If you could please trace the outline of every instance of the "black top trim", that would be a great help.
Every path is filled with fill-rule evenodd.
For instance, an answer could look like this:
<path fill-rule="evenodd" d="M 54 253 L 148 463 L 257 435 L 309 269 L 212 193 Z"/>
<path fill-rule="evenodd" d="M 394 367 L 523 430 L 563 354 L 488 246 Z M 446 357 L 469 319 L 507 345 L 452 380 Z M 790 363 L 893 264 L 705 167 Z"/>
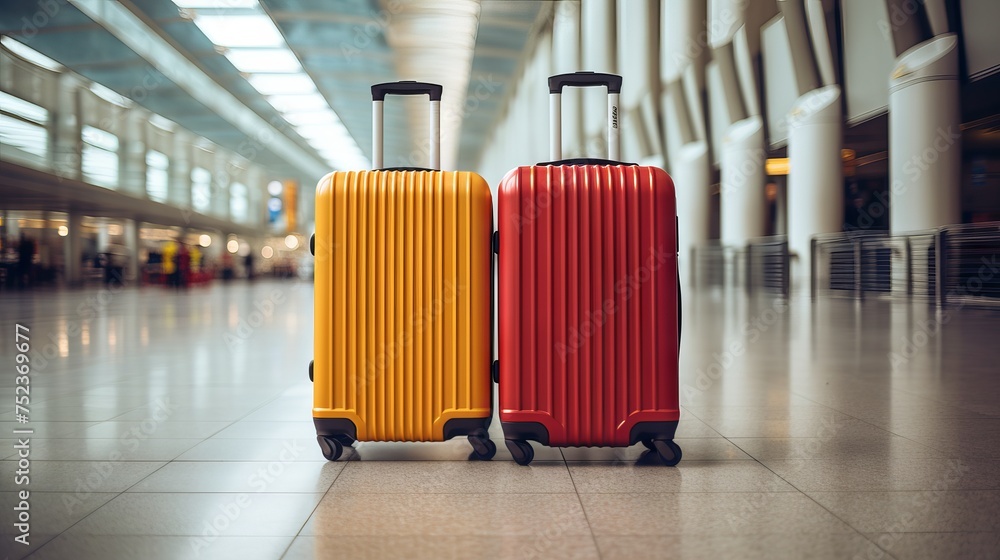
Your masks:
<path fill-rule="evenodd" d="M 616 94 L 620 94 L 622 85 L 622 77 L 618 75 L 606 73 L 597 73 L 590 71 L 581 71 L 578 72 L 554 75 L 548 78 L 548 83 L 551 94 L 561 93 L 565 86 L 581 87 L 600 86 L 607 86 L 609 93 Z"/>
<path fill-rule="evenodd" d="M 386 94 L 403 95 L 428 95 L 431 101 L 440 101 L 443 89 L 441 85 L 432 83 L 412 81 L 400 81 L 396 82 L 389 82 L 376 84 L 371 86 L 372 97 L 373 101 L 384 101 Z"/>
<path fill-rule="evenodd" d="M 541 162 L 536 164 L 536 166 L 570 166 L 575 165 L 579 166 L 588 165 L 627 166 L 637 166 L 640 164 L 634 163 L 622 162 L 613 160 L 596 158 L 570 158 L 572 159 L 567 159 L 549 162 Z"/>

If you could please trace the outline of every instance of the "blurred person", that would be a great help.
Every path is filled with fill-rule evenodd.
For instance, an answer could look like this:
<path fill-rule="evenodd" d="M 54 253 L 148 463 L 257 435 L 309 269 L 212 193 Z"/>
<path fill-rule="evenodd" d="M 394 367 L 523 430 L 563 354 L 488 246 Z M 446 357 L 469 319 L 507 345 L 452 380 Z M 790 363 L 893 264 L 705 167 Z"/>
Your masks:
<path fill-rule="evenodd" d="M 231 255 L 228 251 L 224 252 L 222 257 L 223 275 L 223 280 L 231 280 L 234 276 L 233 266 L 234 266 L 233 260 Z"/>
<path fill-rule="evenodd" d="M 189 252 L 190 258 L 190 269 L 192 273 L 199 273 L 203 272 L 203 254 L 197 245 L 192 245 Z"/>
<path fill-rule="evenodd" d="M 247 278 L 248 280 L 252 280 L 254 277 L 254 260 L 253 253 L 252 249 L 248 253 L 245 258 L 245 263 Z"/>
<path fill-rule="evenodd" d="M 22 288 L 30 287 L 32 282 L 32 271 L 35 248 L 34 242 L 23 233 L 21 233 L 18 249 L 18 257 L 17 278 L 18 286 Z"/>
<path fill-rule="evenodd" d="M 191 272 L 191 255 L 187 247 L 187 245 L 182 243 L 179 247 L 178 252 L 178 279 L 179 281 L 178 286 L 186 287 L 189 284 Z"/>
<path fill-rule="evenodd" d="M 105 284 L 110 284 L 115 281 L 122 286 L 124 283 L 124 270 L 128 260 L 127 249 L 123 246 L 115 244 L 109 244 L 103 255 L 105 269 L 104 280 Z"/>
<path fill-rule="evenodd" d="M 179 270 L 177 259 L 178 253 L 177 243 L 171 240 L 164 244 L 162 255 L 162 273 L 166 279 L 166 285 L 175 287 L 180 285 Z"/>

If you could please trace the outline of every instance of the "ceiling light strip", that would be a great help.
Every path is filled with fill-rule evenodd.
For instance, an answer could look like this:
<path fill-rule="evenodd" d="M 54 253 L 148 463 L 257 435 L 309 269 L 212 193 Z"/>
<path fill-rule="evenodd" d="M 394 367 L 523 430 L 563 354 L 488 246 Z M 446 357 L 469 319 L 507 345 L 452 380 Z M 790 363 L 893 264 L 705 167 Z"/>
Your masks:
<path fill-rule="evenodd" d="M 116 0 L 68 0 L 91 19 L 106 29 L 190 95 L 252 139 L 269 138 L 266 147 L 306 174 L 319 178 L 329 171 L 328 163 L 317 159 L 306 152 L 295 142 L 250 109 L 162 38 L 152 29 Z"/>

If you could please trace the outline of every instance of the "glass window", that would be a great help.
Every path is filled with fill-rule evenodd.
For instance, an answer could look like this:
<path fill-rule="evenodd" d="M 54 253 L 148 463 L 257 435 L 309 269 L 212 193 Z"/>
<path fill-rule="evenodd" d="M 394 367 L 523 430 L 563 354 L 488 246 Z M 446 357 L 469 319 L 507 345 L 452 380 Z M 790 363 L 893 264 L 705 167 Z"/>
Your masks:
<path fill-rule="evenodd" d="M 147 196 L 152 200 L 160 202 L 166 202 L 168 195 L 168 176 L 169 158 L 164 154 L 153 150 L 149 150 L 146 155 L 146 188 Z"/>
<path fill-rule="evenodd" d="M 230 209 L 231 219 L 236 222 L 246 222 L 248 218 L 248 190 L 246 186 L 240 183 L 233 183 L 230 187 Z"/>
<path fill-rule="evenodd" d="M 46 164 L 48 153 L 48 133 L 46 127 L 48 120 L 48 111 L 39 106 L 4 92 L 0 92 L 0 144 L 4 147 L 0 159 L 17 161 L 37 166 Z"/>
<path fill-rule="evenodd" d="M 202 213 L 207 213 L 211 205 L 211 183 L 212 177 L 211 172 L 204 168 L 196 167 L 191 171 L 191 188 L 192 206 L 195 211 Z"/>
<path fill-rule="evenodd" d="M 82 157 L 82 168 L 84 180 L 93 184 L 110 188 L 117 188 L 119 177 L 119 157 L 117 152 L 119 145 L 118 138 L 113 134 L 95 127 L 84 125 L 82 131 L 83 146 Z"/>

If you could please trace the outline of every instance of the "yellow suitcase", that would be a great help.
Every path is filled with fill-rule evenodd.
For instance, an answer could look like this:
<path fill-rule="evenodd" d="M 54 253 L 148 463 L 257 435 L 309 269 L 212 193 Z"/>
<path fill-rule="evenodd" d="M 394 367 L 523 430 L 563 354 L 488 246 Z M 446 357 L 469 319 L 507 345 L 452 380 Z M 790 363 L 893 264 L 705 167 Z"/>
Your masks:
<path fill-rule="evenodd" d="M 474 458 L 491 459 L 497 450 L 487 433 L 492 414 L 492 345 L 493 211 L 491 191 L 485 180 L 473 172 L 439 172 L 440 85 L 415 82 L 396 82 L 372 86 L 374 126 L 373 171 L 334 172 L 321 179 L 316 190 L 316 231 L 311 243 L 315 257 L 315 320 L 314 359 L 310 374 L 314 384 L 313 416 L 321 449 L 328 460 L 336 460 L 354 441 L 442 441 L 461 435 L 469 436 Z M 386 94 L 428 95 L 431 103 L 431 170 L 382 169 L 382 103 Z"/>

